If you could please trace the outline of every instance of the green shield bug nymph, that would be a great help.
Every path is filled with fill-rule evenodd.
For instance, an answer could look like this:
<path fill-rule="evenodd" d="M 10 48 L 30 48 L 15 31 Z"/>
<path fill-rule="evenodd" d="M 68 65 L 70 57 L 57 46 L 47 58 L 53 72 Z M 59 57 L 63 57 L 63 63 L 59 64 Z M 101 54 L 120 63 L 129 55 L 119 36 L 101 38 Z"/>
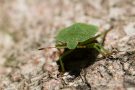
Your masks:
<path fill-rule="evenodd" d="M 94 48 L 103 55 L 106 55 L 108 53 L 106 49 L 98 43 L 96 42 L 92 42 L 97 39 L 97 37 L 101 36 L 101 33 L 100 35 L 96 35 L 96 34 L 98 31 L 98 27 L 94 25 L 91 25 L 83 23 L 76 23 L 68 27 L 61 30 L 56 37 L 56 48 L 68 48 L 69 50 L 67 52 L 63 53 L 64 54 L 60 57 L 59 61 L 63 72 L 65 71 L 63 62 L 62 61 L 63 57 L 67 55 L 73 51 L 74 49 L 79 48 Z"/>
<path fill-rule="evenodd" d="M 90 25 L 82 23 L 78 23 L 71 25 L 71 26 L 66 28 L 62 30 L 61 29 L 61 33 L 60 31 L 59 33 L 56 37 L 56 41 L 61 42 L 66 44 L 67 48 L 72 49 L 76 48 L 76 47 L 78 44 L 79 43 L 83 42 L 89 39 L 94 37 L 98 30 L 98 28 L 96 26 L 92 25 Z"/>

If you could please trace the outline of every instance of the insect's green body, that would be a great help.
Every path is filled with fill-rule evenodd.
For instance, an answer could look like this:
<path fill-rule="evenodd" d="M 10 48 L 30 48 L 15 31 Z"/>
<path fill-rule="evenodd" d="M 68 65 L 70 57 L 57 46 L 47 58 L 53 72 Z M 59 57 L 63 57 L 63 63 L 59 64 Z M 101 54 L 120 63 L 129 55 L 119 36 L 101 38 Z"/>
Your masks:
<path fill-rule="evenodd" d="M 77 23 L 72 25 L 71 26 L 66 28 L 62 30 L 61 31 L 57 36 L 56 39 L 58 42 L 62 42 L 63 45 L 65 42 L 66 46 L 70 49 L 72 49 L 76 48 L 77 44 L 78 46 L 78 43 L 84 42 L 89 39 L 94 37 L 98 30 L 98 28 L 96 26 L 92 25 L 85 24 L 81 23 Z"/>
<path fill-rule="evenodd" d="M 57 41 L 56 46 L 58 48 L 66 48 L 70 49 L 69 51 L 64 53 L 60 58 L 59 61 L 60 59 L 60 64 L 62 68 L 63 73 L 64 71 L 64 66 L 62 62 L 62 58 L 70 53 L 76 48 L 94 48 L 99 51 L 102 55 L 104 55 L 108 52 L 98 43 L 92 41 L 97 40 L 95 39 L 101 35 L 96 35 L 98 36 L 94 35 L 98 32 L 98 28 L 96 26 L 92 25 L 90 25 L 82 23 L 76 23 L 60 31 L 58 35 L 56 37 L 56 43 Z"/>

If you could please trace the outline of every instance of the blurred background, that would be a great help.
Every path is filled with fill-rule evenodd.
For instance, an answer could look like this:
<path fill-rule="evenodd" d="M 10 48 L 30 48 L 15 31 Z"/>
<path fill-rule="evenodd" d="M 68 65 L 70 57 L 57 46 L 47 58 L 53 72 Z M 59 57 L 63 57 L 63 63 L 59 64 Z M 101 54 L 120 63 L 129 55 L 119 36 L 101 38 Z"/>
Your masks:
<path fill-rule="evenodd" d="M 66 26 L 68 26 L 76 22 L 82 22 L 96 25 L 98 26 L 100 30 L 98 31 L 103 31 L 107 29 L 111 29 L 111 32 L 108 33 L 106 41 L 106 45 L 126 35 L 130 35 L 134 33 L 135 33 L 135 1 L 133 0 L 0 0 L 0 76 L 1 78 L 7 75 L 12 72 L 12 69 L 17 68 L 18 68 L 20 64 L 23 65 L 27 64 L 29 60 L 28 61 L 27 57 L 31 56 L 31 52 L 32 52 L 39 49 L 40 47 L 44 47 L 54 45 L 55 36 L 60 29 Z M 113 26 L 113 28 L 109 27 Z M 2 78 L 1 81 L 2 83 Z"/>

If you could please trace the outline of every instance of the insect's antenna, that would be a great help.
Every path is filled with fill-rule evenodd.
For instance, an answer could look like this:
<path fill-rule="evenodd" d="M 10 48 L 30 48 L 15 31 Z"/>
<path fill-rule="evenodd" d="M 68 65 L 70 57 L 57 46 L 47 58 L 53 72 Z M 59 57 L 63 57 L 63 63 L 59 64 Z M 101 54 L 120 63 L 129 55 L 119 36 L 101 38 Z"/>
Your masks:
<path fill-rule="evenodd" d="M 104 47 L 105 42 L 104 44 L 107 34 L 114 28 L 112 24 L 109 29 L 108 29 L 104 32 L 102 33 L 103 37 L 102 43 L 101 43 Z"/>
<path fill-rule="evenodd" d="M 37 50 L 42 50 L 50 48 L 58 48 L 56 47 L 43 47 L 45 48 L 40 48 Z"/>

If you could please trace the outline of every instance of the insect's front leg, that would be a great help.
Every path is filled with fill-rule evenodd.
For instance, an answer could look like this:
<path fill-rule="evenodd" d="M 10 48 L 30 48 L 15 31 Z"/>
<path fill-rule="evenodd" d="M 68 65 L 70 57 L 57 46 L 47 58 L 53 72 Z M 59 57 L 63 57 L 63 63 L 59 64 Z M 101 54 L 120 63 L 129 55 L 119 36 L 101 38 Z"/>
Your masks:
<path fill-rule="evenodd" d="M 60 57 L 58 61 L 59 61 L 62 72 L 65 72 L 65 66 L 64 68 L 63 58 L 72 52 L 74 49 L 69 49 L 69 50 L 63 53 Z M 55 46 L 59 49 L 63 49 L 67 48 L 67 46 L 63 44 L 63 45 L 56 44 L 58 45 Z"/>
<path fill-rule="evenodd" d="M 65 72 L 65 69 L 63 61 L 62 61 L 64 57 L 71 53 L 73 50 L 72 48 L 71 50 L 69 50 L 64 53 L 63 54 L 59 59 L 60 64 L 62 72 Z"/>

